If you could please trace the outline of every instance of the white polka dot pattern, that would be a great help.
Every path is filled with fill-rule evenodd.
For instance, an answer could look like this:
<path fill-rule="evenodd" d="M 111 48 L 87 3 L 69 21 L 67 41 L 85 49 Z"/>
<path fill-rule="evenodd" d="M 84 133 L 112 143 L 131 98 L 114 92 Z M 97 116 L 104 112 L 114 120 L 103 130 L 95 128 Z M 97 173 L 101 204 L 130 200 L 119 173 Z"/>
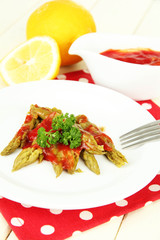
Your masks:
<path fill-rule="evenodd" d="M 74 231 L 72 235 L 73 236 L 77 236 L 81 234 L 81 231 L 77 230 L 78 231 Z"/>
<path fill-rule="evenodd" d="M 61 74 L 57 76 L 57 79 L 62 80 L 66 80 L 66 75 L 62 74 Z"/>
<path fill-rule="evenodd" d="M 82 211 L 79 216 L 81 216 L 79 217 L 83 220 L 91 220 L 93 218 L 93 214 L 89 211 Z"/>
<path fill-rule="evenodd" d="M 150 110 L 152 107 L 152 105 L 147 103 L 143 103 L 142 105 L 146 110 Z"/>
<path fill-rule="evenodd" d="M 151 204 L 152 202 L 153 201 L 149 201 L 145 203 L 145 206 L 147 206 Z"/>
<path fill-rule="evenodd" d="M 63 210 L 59 209 L 50 209 L 50 211 L 51 213 L 56 215 L 61 214 Z"/>
<path fill-rule="evenodd" d="M 128 205 L 128 201 L 126 200 L 119 200 L 121 201 L 117 201 L 115 204 L 120 207 L 123 207 Z"/>
<path fill-rule="evenodd" d="M 88 83 L 88 79 L 86 78 L 79 78 L 79 81 L 82 82 Z"/>
<path fill-rule="evenodd" d="M 53 234 L 55 230 L 53 226 L 49 225 L 46 225 L 42 226 L 40 230 L 42 234 L 46 235 L 50 235 Z"/>
<path fill-rule="evenodd" d="M 25 204 L 21 204 L 23 207 L 27 208 L 31 208 L 33 206 Z"/>
<path fill-rule="evenodd" d="M 86 73 L 89 73 L 89 70 L 87 68 L 83 70 L 85 74 Z"/>
<path fill-rule="evenodd" d="M 11 223 L 13 226 L 20 227 L 24 224 L 24 220 L 21 218 L 17 217 L 13 217 L 11 220 Z"/>
<path fill-rule="evenodd" d="M 112 216 L 110 220 L 113 220 L 119 218 L 117 216 L 113 216 L 113 218 Z"/>
<path fill-rule="evenodd" d="M 160 190 L 160 185 L 156 184 L 153 184 L 149 186 L 149 190 L 153 192 L 156 192 Z"/>

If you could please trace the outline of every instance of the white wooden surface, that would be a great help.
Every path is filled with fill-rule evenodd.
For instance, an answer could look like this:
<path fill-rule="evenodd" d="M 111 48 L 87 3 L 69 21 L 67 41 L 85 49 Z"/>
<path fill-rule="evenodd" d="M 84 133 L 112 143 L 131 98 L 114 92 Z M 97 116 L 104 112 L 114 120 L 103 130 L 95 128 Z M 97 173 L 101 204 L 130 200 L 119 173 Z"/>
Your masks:
<path fill-rule="evenodd" d="M 79 3 L 91 11 L 97 26 L 97 31 L 110 33 L 131 34 L 143 35 L 147 36 L 160 37 L 160 0 L 75 0 Z M 123 216 L 115 218 L 108 222 L 93 229 L 87 231 L 76 236 L 72 236 L 69 240 L 98 240 L 96 239 L 105 240 L 126 240 L 131 239 L 160 240 L 160 230 L 159 226 L 160 218 L 160 201 L 156 201 L 138 210 Z M 26 22 L 31 12 L 47 0 L 0 0 L 0 59 L 4 57 L 10 50 L 25 40 L 25 30 Z M 17 240 L 17 238 L 6 222 L 2 215 L 0 215 L 0 240 Z M 80 69 L 85 65 L 82 62 L 73 66 L 61 68 L 60 73 Z M 0 79 L 0 89 L 5 85 Z M 154 101 L 160 105 L 160 100 L 159 98 Z"/>

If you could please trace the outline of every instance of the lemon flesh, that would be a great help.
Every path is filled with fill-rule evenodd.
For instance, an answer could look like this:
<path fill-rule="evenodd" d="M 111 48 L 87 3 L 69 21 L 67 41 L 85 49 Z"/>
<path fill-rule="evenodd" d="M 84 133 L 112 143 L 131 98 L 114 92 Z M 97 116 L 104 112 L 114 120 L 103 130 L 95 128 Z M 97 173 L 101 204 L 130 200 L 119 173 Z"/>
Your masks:
<path fill-rule="evenodd" d="M 55 40 L 49 37 L 36 37 L 27 41 L 14 50 L 7 56 L 2 60 L 0 67 L 0 71 L 3 79 L 6 83 L 10 85 L 25 82 L 31 81 L 51 79 L 57 76 L 59 71 L 60 63 L 60 55 L 59 48 Z"/>

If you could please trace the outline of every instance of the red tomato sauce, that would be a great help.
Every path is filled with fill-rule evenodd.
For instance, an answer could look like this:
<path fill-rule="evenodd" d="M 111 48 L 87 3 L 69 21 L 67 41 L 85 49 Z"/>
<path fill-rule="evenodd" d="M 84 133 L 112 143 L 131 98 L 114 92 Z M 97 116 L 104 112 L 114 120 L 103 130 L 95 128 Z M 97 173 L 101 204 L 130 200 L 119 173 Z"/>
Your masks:
<path fill-rule="evenodd" d="M 52 113 L 44 120 L 39 124 L 38 123 L 37 127 L 32 130 L 28 133 L 28 145 L 29 143 L 32 144 L 32 143 L 37 137 L 38 132 L 37 134 L 39 128 L 42 127 L 48 132 L 49 131 L 52 129 L 52 120 L 55 114 L 55 112 Z"/>
<path fill-rule="evenodd" d="M 146 64 L 150 65 L 159 66 L 160 64 L 160 53 L 159 51 L 155 51 L 150 49 L 128 49 L 124 50 L 110 49 L 101 53 L 100 54 L 111 58 L 126 62 L 137 64 Z"/>
<path fill-rule="evenodd" d="M 28 114 L 25 119 L 23 126 L 21 127 L 17 133 L 17 137 L 22 137 L 24 133 L 25 132 L 27 131 L 25 130 L 29 130 L 29 125 L 26 124 L 31 121 L 33 117 L 29 114 Z"/>
<path fill-rule="evenodd" d="M 37 127 L 32 130 L 29 131 L 27 136 L 27 140 L 24 147 L 23 148 L 31 147 L 31 146 L 35 148 L 41 148 L 43 152 L 44 158 L 46 160 L 52 162 L 57 163 L 61 162 L 63 169 L 72 169 L 74 165 L 75 155 L 76 154 L 79 156 L 81 149 L 81 147 L 75 149 L 71 149 L 67 144 L 67 146 L 63 144 L 59 143 L 58 143 L 55 145 L 53 145 L 49 148 L 42 148 L 35 142 L 33 145 L 33 141 L 36 140 L 38 133 L 38 129 L 41 127 L 43 127 L 47 132 L 51 130 L 52 128 L 52 120 L 54 117 L 56 113 L 57 112 L 53 112 L 45 118 L 42 122 L 37 125 Z M 23 125 L 20 131 L 22 132 L 23 129 Z"/>
<path fill-rule="evenodd" d="M 21 127 L 17 133 L 18 134 L 15 136 L 20 137 L 22 138 L 23 134 L 27 131 L 25 130 L 29 130 L 29 126 L 25 125 Z"/>
<path fill-rule="evenodd" d="M 90 124 L 89 126 L 84 129 L 86 131 L 93 135 L 98 145 L 103 145 L 104 149 L 104 150 L 108 151 L 112 151 L 113 146 L 113 142 L 111 138 L 107 135 L 99 130 L 99 128 L 94 125 Z M 88 118 L 85 115 L 81 115 L 79 119 L 79 122 L 82 123 L 88 122 Z"/>
<path fill-rule="evenodd" d="M 24 123 L 26 124 L 31 121 L 33 117 L 32 116 L 31 114 L 28 114 L 25 119 L 25 122 Z"/>
<path fill-rule="evenodd" d="M 52 146 L 49 148 L 43 148 L 44 159 L 49 161 L 51 162 L 58 163 L 56 164 L 61 163 L 63 168 L 64 169 L 68 169 L 68 170 L 73 168 L 74 167 L 75 155 L 76 153 L 79 158 L 79 155 L 81 150 L 80 148 L 72 149 L 67 145 L 65 145 L 61 143 L 57 143 L 57 144 Z"/>

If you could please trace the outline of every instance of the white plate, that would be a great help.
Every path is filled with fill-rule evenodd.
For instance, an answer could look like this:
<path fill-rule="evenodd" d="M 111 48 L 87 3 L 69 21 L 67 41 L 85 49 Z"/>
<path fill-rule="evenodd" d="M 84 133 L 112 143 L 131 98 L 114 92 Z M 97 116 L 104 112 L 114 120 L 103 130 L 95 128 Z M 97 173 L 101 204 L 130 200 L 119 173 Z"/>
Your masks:
<path fill-rule="evenodd" d="M 149 113 L 138 104 L 129 98 L 109 89 L 90 84 L 71 81 L 66 81 L 57 80 L 53 81 L 45 81 L 25 83 L 0 90 L 0 135 L 0 152 L 5 147 L 12 138 L 23 122 L 31 104 L 36 104 L 46 107 L 56 107 L 62 109 L 65 114 L 67 112 L 75 114 L 86 114 L 91 122 L 95 123 L 99 126 L 105 126 L 106 132 L 113 140 L 116 146 L 126 157 L 129 162 L 124 167 L 118 168 L 110 162 L 103 156 L 96 156 L 102 173 L 98 176 L 87 169 L 87 168 L 80 159 L 78 165 L 84 172 L 71 175 L 65 172 L 58 178 L 56 178 L 50 162 L 44 161 L 40 164 L 35 163 L 16 172 L 11 172 L 12 166 L 15 158 L 20 151 L 20 149 L 8 156 L 0 156 L 0 194 L 9 199 L 34 206 L 46 208 L 71 209 L 77 209 L 95 207 L 111 203 L 120 200 L 129 196 L 141 189 L 153 179 L 159 170 L 160 163 L 158 158 L 159 154 L 159 142 L 149 143 L 141 147 L 130 150 L 121 150 L 118 139 L 120 135 L 129 130 L 142 124 L 150 122 L 154 119 Z"/>

